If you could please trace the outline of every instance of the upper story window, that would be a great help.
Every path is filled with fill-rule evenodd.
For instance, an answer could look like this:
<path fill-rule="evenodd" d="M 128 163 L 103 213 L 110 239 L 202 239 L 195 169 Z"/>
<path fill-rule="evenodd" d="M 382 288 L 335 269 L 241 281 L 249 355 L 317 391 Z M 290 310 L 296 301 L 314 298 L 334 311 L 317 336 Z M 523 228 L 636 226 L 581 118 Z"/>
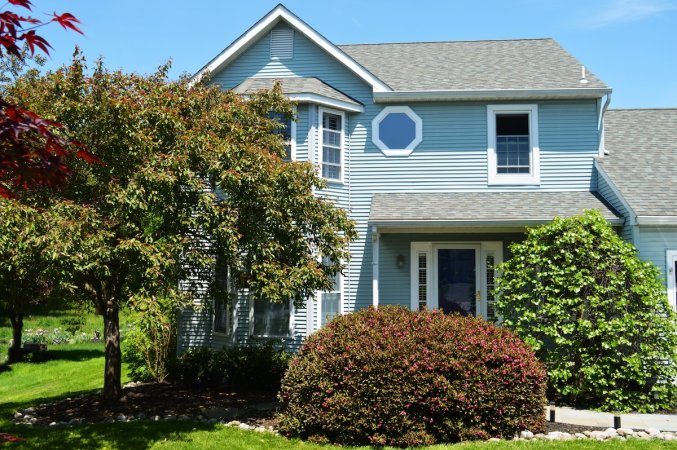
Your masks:
<path fill-rule="evenodd" d="M 406 156 L 412 153 L 415 148 L 422 140 L 422 120 L 412 109 L 406 106 L 390 106 L 383 109 L 372 121 L 372 140 L 377 147 L 387 156 Z"/>
<path fill-rule="evenodd" d="M 282 124 L 282 127 L 275 130 L 275 134 L 279 134 L 283 137 L 285 148 L 285 154 L 283 158 L 284 161 L 291 161 L 295 159 L 296 122 L 290 117 L 286 117 L 282 114 L 274 112 L 269 113 L 270 118 L 275 120 Z"/>
<path fill-rule="evenodd" d="M 537 105 L 489 105 L 487 109 L 488 137 L 488 183 L 496 185 L 532 185 L 540 183 L 540 153 L 538 139 L 538 110 Z"/>
<path fill-rule="evenodd" d="M 332 181 L 343 181 L 344 138 L 344 113 L 320 109 L 320 127 L 321 131 L 320 136 L 321 160 L 320 162 L 322 177 Z"/>

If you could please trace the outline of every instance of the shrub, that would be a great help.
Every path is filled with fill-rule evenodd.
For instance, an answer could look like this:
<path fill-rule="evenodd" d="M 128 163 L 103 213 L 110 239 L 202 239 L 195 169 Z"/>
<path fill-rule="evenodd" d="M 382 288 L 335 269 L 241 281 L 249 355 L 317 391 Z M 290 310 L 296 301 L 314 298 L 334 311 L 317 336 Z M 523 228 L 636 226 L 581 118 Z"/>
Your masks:
<path fill-rule="evenodd" d="M 123 342 L 122 350 L 124 358 L 128 365 L 130 379 L 138 381 L 150 381 L 163 382 L 169 374 L 170 367 L 175 358 L 178 316 L 180 308 L 186 306 L 186 299 L 179 295 L 156 298 L 152 297 L 135 298 L 132 307 L 134 313 L 131 317 L 131 324 Z"/>
<path fill-rule="evenodd" d="M 439 311 L 412 312 L 403 308 L 384 306 L 377 310 L 370 308 L 337 318 L 309 338 L 291 362 L 278 396 L 281 402 L 280 427 L 284 434 L 320 441 L 352 445 L 368 444 L 406 446 L 514 435 L 519 430 L 541 431 L 544 427 L 545 373 L 532 351 L 512 332 L 477 318 L 446 315 Z"/>
<path fill-rule="evenodd" d="M 586 212 L 583 216 L 554 220 L 551 224 L 529 230 L 526 241 L 511 245 L 512 258 L 500 267 L 498 312 L 504 319 L 504 324 L 512 328 L 535 349 L 536 353 L 546 364 L 551 391 L 566 402 L 579 406 L 595 407 L 612 411 L 636 410 L 646 412 L 673 407 L 675 388 L 677 331 L 675 327 L 675 315 L 669 305 L 656 267 L 639 259 L 635 248 L 621 239 L 598 212 Z"/>
<path fill-rule="evenodd" d="M 235 391 L 277 391 L 280 386 L 281 380 L 287 368 L 291 356 L 281 348 L 279 344 L 273 341 L 228 347 L 221 351 L 215 351 L 209 348 L 197 348 L 189 350 L 180 356 L 173 371 L 173 378 L 182 383 L 191 385 L 195 384 L 222 385 Z"/>

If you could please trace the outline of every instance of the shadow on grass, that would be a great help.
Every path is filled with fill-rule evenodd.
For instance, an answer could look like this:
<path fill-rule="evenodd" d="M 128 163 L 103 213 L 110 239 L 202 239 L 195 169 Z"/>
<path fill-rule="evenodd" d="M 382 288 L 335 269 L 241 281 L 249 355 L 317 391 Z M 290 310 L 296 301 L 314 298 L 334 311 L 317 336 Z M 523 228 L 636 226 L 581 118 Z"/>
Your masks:
<path fill-rule="evenodd" d="M 104 350 L 103 347 L 100 349 L 49 349 L 44 356 L 46 361 L 62 360 L 65 361 L 83 361 L 104 356 Z"/>
<path fill-rule="evenodd" d="M 6 431 L 26 440 L 19 444 L 15 444 L 17 448 L 47 448 L 52 449 L 99 448 L 140 449 L 149 448 L 153 442 L 168 439 L 174 441 L 189 441 L 183 436 L 196 431 L 212 431 L 216 429 L 216 425 L 193 422 L 171 421 L 173 422 L 141 422 L 87 425 L 72 427 L 61 427 L 33 428 L 25 426 L 12 426 Z"/>

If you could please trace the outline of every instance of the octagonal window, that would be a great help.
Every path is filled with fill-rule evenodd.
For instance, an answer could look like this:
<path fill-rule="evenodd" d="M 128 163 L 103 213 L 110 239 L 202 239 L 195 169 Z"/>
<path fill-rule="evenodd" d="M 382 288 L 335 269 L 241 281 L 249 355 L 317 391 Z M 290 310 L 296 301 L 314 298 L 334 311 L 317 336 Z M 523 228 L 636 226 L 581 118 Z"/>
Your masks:
<path fill-rule="evenodd" d="M 408 107 L 404 106 L 391 106 L 383 109 L 374 119 L 372 123 L 372 140 L 377 147 L 387 156 L 408 156 L 422 140 L 422 122 L 419 116 Z"/>

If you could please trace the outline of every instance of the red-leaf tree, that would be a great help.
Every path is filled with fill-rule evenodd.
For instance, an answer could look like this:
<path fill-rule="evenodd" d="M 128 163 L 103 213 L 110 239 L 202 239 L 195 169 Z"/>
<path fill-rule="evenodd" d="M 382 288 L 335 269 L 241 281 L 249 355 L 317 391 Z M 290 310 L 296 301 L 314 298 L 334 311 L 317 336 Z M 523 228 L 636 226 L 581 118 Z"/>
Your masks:
<path fill-rule="evenodd" d="M 59 123 L 45 119 L 30 111 L 0 98 L 0 197 L 10 197 L 14 190 L 46 186 L 54 188 L 60 186 L 71 173 L 69 166 L 63 160 L 71 151 L 79 157 L 91 162 L 96 160 L 80 142 L 65 138 L 59 130 L 63 128 Z M 53 13 L 46 21 L 22 15 L 10 10 L 0 11 L 0 57 L 11 55 L 19 59 L 23 58 L 20 45 L 25 44 L 32 56 L 37 49 L 48 55 L 51 47 L 47 41 L 36 33 L 36 29 L 52 23 L 56 23 L 67 29 L 82 33 L 78 26 L 79 20 L 70 13 L 57 14 Z M 30 11 L 32 5 L 30 0 L 8 0 L 9 4 Z"/>

